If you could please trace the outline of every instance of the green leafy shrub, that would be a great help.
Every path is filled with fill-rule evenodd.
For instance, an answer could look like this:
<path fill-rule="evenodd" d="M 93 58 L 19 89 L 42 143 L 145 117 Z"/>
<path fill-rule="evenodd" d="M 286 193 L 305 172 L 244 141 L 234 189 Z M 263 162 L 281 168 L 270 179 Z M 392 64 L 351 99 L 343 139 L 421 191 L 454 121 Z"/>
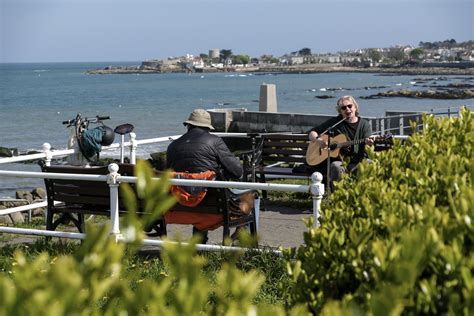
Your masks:
<path fill-rule="evenodd" d="M 276 316 L 285 314 L 283 307 L 276 305 L 254 304 L 254 299 L 265 277 L 254 269 L 244 272 L 235 267 L 235 257 L 224 263 L 216 274 L 215 281 L 211 283 L 202 271 L 207 263 L 205 257 L 196 254 L 195 238 L 188 244 L 166 243 L 161 254 L 162 262 L 158 268 L 150 266 L 156 272 L 161 271 L 158 277 L 148 279 L 146 271 L 137 276 L 129 264 L 131 256 L 139 247 L 142 237 L 141 229 L 143 225 L 134 213 L 130 212 L 124 220 L 121 227 L 127 243 L 117 243 L 108 233 L 110 228 L 106 225 L 101 226 L 88 223 L 86 239 L 71 256 L 56 250 L 52 255 L 42 252 L 34 258 L 29 258 L 20 250 L 13 253 L 14 261 L 12 266 L 3 261 L 0 276 L 0 315 L 195 315 L 199 314 L 218 315 L 269 315 Z M 169 184 L 165 175 L 159 183 L 151 179 L 152 171 L 143 163 L 138 163 L 137 168 L 138 180 L 135 187 L 138 195 L 146 200 L 144 207 L 155 215 L 147 217 L 152 220 L 161 214 L 172 201 L 167 192 Z M 129 188 L 123 192 L 128 195 L 128 206 L 130 210 L 136 209 L 137 203 L 133 196 L 134 192 Z M 306 312 L 303 307 L 296 307 L 290 312 L 294 315 L 300 315 Z"/>
<path fill-rule="evenodd" d="M 474 308 L 474 226 L 472 222 L 474 215 L 474 166 L 473 162 L 474 126 L 470 111 L 464 109 L 458 118 L 447 118 L 440 120 L 430 117 L 424 117 L 424 123 L 428 126 L 422 133 L 411 136 L 405 144 L 396 143 L 393 149 L 379 154 L 371 153 L 373 164 L 361 164 L 358 176 L 346 177 L 337 184 L 329 205 L 322 211 L 321 227 L 316 229 L 308 223 L 309 231 L 304 234 L 305 245 L 287 252 L 289 258 L 296 256 L 297 260 L 287 265 L 294 282 L 289 299 L 290 304 L 305 303 L 313 313 L 334 314 L 356 313 L 362 311 L 376 315 L 421 314 L 441 314 L 472 315 Z"/>

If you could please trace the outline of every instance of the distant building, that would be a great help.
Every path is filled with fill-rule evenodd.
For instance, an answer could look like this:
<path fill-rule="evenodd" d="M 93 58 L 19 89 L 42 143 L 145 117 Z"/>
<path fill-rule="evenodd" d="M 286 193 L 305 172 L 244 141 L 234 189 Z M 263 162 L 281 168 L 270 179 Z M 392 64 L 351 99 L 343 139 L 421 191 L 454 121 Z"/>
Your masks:
<path fill-rule="evenodd" d="M 213 49 L 209 50 L 209 57 L 213 59 L 214 58 L 219 58 L 220 56 L 220 49 L 214 48 L 216 49 Z"/>
<path fill-rule="evenodd" d="M 290 56 L 288 60 L 288 64 L 291 65 L 296 65 L 303 64 L 305 60 L 303 56 Z"/>

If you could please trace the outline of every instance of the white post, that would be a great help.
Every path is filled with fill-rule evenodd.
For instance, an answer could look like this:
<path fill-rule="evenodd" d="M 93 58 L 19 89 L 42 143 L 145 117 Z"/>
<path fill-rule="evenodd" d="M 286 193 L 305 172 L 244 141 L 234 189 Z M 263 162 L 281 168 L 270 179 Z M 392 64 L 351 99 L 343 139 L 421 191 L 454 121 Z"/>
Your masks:
<path fill-rule="evenodd" d="M 120 148 L 120 163 L 124 163 L 124 135 L 121 135 Z"/>
<path fill-rule="evenodd" d="M 255 225 L 257 229 L 257 231 L 258 233 L 259 225 L 260 202 L 261 201 L 259 197 L 254 200 L 254 204 L 255 220 Z"/>
<path fill-rule="evenodd" d="M 399 121 L 399 131 L 400 135 L 404 135 L 404 118 L 402 114 L 400 114 Z"/>
<path fill-rule="evenodd" d="M 46 166 L 50 166 L 51 164 L 52 157 L 51 146 L 49 143 L 43 143 L 42 147 L 43 151 L 46 155 L 45 160 Z"/>
<path fill-rule="evenodd" d="M 130 163 L 132 164 L 136 164 L 136 150 L 138 145 L 136 139 L 136 134 L 132 132 L 130 134 Z"/>
<path fill-rule="evenodd" d="M 119 209 L 118 190 L 119 184 L 116 177 L 120 176 L 118 172 L 119 168 L 117 164 L 113 163 L 108 166 L 109 173 L 107 178 L 107 182 L 110 188 L 110 209 L 111 225 L 110 234 L 115 236 L 116 240 L 120 234 L 119 219 Z"/>
<path fill-rule="evenodd" d="M 312 182 L 310 186 L 310 193 L 312 194 L 313 202 L 313 207 L 314 225 L 315 227 L 319 227 L 319 219 L 318 221 L 321 205 L 321 201 L 324 194 L 324 185 L 322 182 L 323 178 L 322 174 L 318 172 L 314 172 L 311 176 L 311 180 Z"/>

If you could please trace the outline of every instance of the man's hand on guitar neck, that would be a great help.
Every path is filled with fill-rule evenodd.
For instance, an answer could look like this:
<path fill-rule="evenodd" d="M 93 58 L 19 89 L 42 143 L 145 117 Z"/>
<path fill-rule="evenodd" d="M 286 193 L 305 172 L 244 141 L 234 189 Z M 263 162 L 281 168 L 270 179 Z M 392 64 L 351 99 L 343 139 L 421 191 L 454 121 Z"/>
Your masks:
<path fill-rule="evenodd" d="M 375 138 L 371 136 L 371 137 L 366 138 L 365 140 L 365 144 L 371 146 L 374 144 Z"/>
<path fill-rule="evenodd" d="M 309 135 L 309 137 L 310 141 L 319 143 L 319 146 L 323 149 L 327 148 L 328 144 L 326 140 L 320 138 L 318 134 L 314 131 L 311 131 Z"/>

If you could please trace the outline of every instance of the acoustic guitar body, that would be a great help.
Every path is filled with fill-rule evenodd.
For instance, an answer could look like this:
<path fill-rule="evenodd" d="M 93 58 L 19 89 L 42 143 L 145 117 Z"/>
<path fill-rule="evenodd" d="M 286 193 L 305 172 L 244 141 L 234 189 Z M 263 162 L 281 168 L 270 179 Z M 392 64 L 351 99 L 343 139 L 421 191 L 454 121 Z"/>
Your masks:
<path fill-rule="evenodd" d="M 307 149 L 306 158 L 307 165 L 314 166 L 318 165 L 324 161 L 328 158 L 328 152 L 329 148 L 321 148 L 318 142 L 310 142 Z M 341 148 L 336 145 L 347 141 L 347 137 L 343 134 L 340 134 L 330 139 L 331 148 L 335 148 L 332 150 L 330 150 L 329 157 L 334 158 L 338 157 L 340 152 Z M 328 137 L 327 135 L 323 135 L 319 138 L 327 143 Z"/>

